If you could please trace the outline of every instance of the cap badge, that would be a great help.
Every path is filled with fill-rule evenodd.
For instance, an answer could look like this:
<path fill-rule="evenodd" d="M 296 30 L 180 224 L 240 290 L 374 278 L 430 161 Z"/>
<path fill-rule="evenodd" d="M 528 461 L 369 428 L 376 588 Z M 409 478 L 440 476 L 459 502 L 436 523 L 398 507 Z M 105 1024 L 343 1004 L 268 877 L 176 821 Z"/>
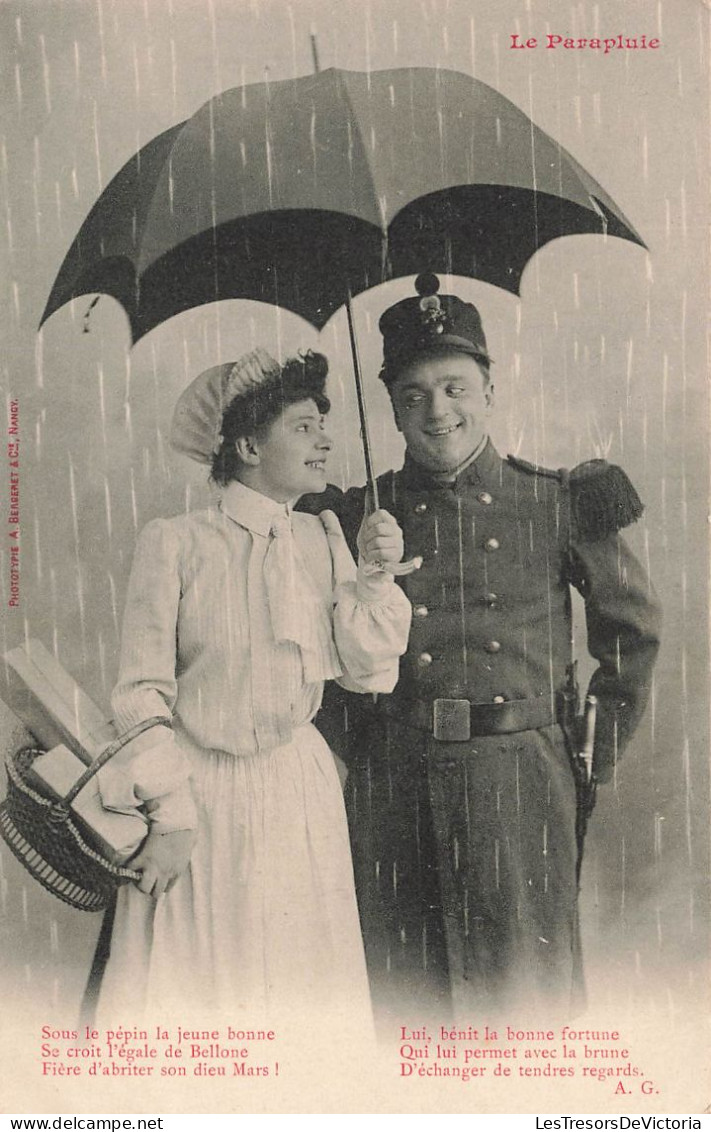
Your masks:
<path fill-rule="evenodd" d="M 432 273 L 428 272 L 419 275 L 415 282 L 415 289 L 421 297 L 419 304 L 423 328 L 432 333 L 443 334 L 448 315 L 442 308 L 441 301 L 438 293 L 440 286 L 440 282 L 437 276 Z"/>
<path fill-rule="evenodd" d="M 444 325 L 447 316 L 441 307 L 441 302 L 438 295 L 421 297 L 419 305 L 421 313 L 421 319 L 423 326 L 431 333 L 442 334 L 444 331 Z"/>

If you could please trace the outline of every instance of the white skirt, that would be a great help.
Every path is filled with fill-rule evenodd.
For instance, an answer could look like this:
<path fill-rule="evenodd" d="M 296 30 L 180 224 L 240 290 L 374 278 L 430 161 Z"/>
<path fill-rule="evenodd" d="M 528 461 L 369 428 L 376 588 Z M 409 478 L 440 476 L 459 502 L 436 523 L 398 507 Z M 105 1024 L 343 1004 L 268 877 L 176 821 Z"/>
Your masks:
<path fill-rule="evenodd" d="M 168 893 L 155 900 L 131 884 L 120 889 L 109 958 L 99 998 L 97 1022 L 106 1028 L 171 1018 L 182 1023 L 228 1021 L 257 1025 L 287 1019 L 329 1016 L 364 1036 L 370 1025 L 370 1004 L 343 799 L 333 756 L 315 726 L 307 724 L 295 730 L 291 742 L 268 753 L 243 758 L 216 751 L 192 750 L 194 791 L 198 810 L 198 836 L 189 867 Z"/>

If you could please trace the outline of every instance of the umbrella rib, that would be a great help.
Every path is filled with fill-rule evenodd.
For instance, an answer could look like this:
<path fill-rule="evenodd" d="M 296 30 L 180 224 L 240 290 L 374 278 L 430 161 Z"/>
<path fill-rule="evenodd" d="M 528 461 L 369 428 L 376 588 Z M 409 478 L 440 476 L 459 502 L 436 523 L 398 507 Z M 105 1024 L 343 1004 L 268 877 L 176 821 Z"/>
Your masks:
<path fill-rule="evenodd" d="M 383 213 L 377 191 L 375 179 L 373 173 L 373 167 L 370 160 L 358 117 L 342 72 L 337 72 L 337 83 L 340 93 L 348 107 L 350 114 L 350 120 L 360 142 L 361 147 L 366 159 L 366 168 L 376 212 L 380 219 L 379 226 L 381 240 L 387 241 L 387 227 L 383 222 Z"/>
<path fill-rule="evenodd" d="M 173 158 L 173 152 L 176 144 L 182 135 L 190 125 L 192 119 L 188 118 L 174 127 L 175 133 L 170 149 L 161 167 L 160 174 L 155 180 L 150 200 L 146 208 L 145 218 L 137 245 L 137 263 L 142 264 L 144 260 L 144 248 L 143 237 L 149 228 L 155 202 L 156 188 L 165 176 L 170 178 L 169 168 Z M 146 267 L 141 267 L 140 274 L 144 271 Z"/>
<path fill-rule="evenodd" d="M 608 221 L 606 216 L 593 196 L 589 193 L 589 198 L 594 210 L 599 217 L 601 222 L 602 230 L 604 236 L 607 236 L 608 232 Z"/>

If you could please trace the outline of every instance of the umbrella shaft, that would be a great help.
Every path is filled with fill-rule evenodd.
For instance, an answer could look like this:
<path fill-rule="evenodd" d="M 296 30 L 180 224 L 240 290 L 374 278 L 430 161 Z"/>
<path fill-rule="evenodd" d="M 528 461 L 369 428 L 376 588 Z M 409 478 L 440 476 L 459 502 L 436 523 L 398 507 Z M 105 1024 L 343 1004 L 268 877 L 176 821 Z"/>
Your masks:
<path fill-rule="evenodd" d="M 319 74 L 321 69 L 319 61 L 317 41 L 316 35 L 313 32 L 310 36 L 314 73 Z"/>
<path fill-rule="evenodd" d="M 368 426 L 362 379 L 350 292 L 348 292 L 346 298 L 346 307 L 354 371 L 359 417 L 366 470 L 367 486 L 374 510 L 379 509 L 379 495 L 371 458 L 371 449 Z"/>

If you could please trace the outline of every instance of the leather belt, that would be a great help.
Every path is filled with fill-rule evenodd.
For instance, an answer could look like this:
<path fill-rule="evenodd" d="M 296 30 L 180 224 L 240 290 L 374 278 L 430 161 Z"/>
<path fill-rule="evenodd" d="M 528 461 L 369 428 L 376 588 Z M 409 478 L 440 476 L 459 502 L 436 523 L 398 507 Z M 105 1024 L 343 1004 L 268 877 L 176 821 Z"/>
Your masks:
<path fill-rule="evenodd" d="M 473 703 L 466 699 L 453 699 L 439 698 L 432 701 L 407 700 L 396 695 L 378 698 L 379 711 L 405 726 L 425 731 L 439 741 L 448 742 L 468 741 L 472 738 L 533 730 L 567 722 L 572 715 L 573 707 L 570 698 L 558 692 L 553 699 L 546 697 L 497 703 Z"/>

